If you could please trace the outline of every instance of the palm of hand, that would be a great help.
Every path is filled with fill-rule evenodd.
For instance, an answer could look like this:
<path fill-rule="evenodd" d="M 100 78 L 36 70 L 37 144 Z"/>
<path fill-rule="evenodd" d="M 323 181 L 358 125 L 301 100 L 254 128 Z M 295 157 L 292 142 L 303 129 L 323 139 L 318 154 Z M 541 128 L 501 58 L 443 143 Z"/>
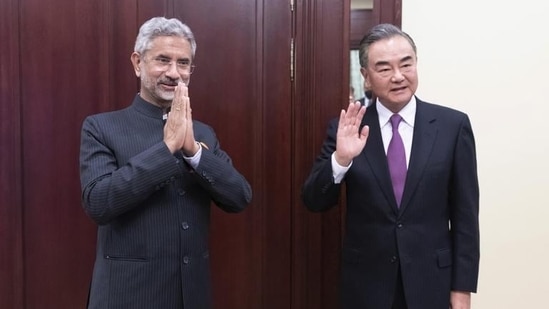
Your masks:
<path fill-rule="evenodd" d="M 346 166 L 363 150 L 369 133 L 369 127 L 365 126 L 360 130 L 360 126 L 364 115 L 366 111 L 366 107 L 359 104 L 361 103 L 350 103 L 347 111 L 343 110 L 342 109 L 339 121 L 336 139 L 336 152 L 337 156 L 336 158 L 339 163 Z"/>

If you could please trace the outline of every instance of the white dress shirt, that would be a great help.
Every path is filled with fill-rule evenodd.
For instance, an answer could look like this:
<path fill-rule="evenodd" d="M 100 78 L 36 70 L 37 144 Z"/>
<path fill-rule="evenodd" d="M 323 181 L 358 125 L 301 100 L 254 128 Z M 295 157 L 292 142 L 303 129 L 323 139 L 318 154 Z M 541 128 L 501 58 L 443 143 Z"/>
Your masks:
<path fill-rule="evenodd" d="M 398 129 L 404 144 L 407 166 L 409 165 L 410 153 L 412 145 L 414 124 L 415 124 L 415 117 L 417 105 L 415 96 L 412 96 L 410 102 L 403 107 L 404 108 L 397 113 L 403 118 Z M 387 153 L 388 146 L 392 137 L 392 126 L 390 123 L 390 117 L 394 114 L 380 103 L 378 98 L 376 104 L 381 133 L 384 146 L 385 153 Z M 352 165 L 352 162 L 346 167 L 339 165 L 335 159 L 334 152 L 331 157 L 331 163 L 333 172 L 334 182 L 337 184 L 341 182 L 345 175 Z"/>

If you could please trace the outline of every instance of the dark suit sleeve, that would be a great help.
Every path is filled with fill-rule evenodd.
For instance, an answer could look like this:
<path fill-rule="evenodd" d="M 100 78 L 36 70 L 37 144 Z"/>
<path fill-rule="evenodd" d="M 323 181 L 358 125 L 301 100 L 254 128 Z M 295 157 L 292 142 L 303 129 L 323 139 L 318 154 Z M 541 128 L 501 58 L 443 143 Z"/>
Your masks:
<path fill-rule="evenodd" d="M 467 116 L 464 116 L 457 141 L 452 177 L 450 185 L 451 228 L 453 240 L 453 261 L 452 290 L 476 292 L 477 286 L 479 266 L 479 191 L 477 172 L 475 144 L 473 133 L 470 122 Z"/>
<path fill-rule="evenodd" d="M 339 197 L 341 184 L 334 184 L 333 173 L 331 162 L 331 156 L 336 149 L 337 119 L 333 119 L 328 125 L 327 136 L 323 144 L 321 151 L 314 164 L 311 172 L 305 182 L 302 188 L 302 197 L 303 201 L 309 210 L 314 211 L 322 211 L 330 208 L 337 204 Z"/>
<path fill-rule="evenodd" d="M 100 126 L 95 117 L 87 117 L 83 124 L 81 137 L 80 160 L 80 173 L 82 189 L 82 200 L 85 211 L 97 224 L 106 224 L 118 216 L 138 206 L 155 191 L 159 190 L 163 186 L 169 184 L 182 169 L 165 144 L 161 141 L 131 158 L 126 164 L 120 166 L 113 150 L 107 145 L 104 133 L 110 129 L 104 122 Z"/>
<path fill-rule="evenodd" d="M 210 149 L 203 147 L 199 164 L 195 170 L 195 174 L 201 186 L 209 193 L 210 197 L 218 207 L 228 212 L 237 212 L 241 211 L 250 203 L 252 196 L 252 191 L 250 186 L 246 179 L 232 166 L 232 161 L 225 151 L 221 149 L 218 141 L 213 130 L 207 126 L 209 133 L 203 138 L 207 139 L 206 143 Z"/>

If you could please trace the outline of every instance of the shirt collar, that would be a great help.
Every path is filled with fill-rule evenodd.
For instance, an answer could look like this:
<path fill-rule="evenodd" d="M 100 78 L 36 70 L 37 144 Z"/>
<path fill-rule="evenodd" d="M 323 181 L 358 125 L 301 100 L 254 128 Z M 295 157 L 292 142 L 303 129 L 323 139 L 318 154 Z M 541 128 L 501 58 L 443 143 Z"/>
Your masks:
<path fill-rule="evenodd" d="M 163 109 L 146 101 L 138 94 L 137 94 L 134 99 L 132 105 L 135 108 L 141 113 L 146 115 L 149 117 L 155 118 L 162 119 L 164 113 Z"/>
<path fill-rule="evenodd" d="M 414 127 L 416 110 L 417 108 L 417 104 L 415 96 L 412 96 L 411 99 L 398 113 L 402 118 L 404 122 L 405 122 L 413 128 Z M 390 118 L 393 114 L 393 113 L 380 103 L 379 99 L 377 99 L 376 106 L 378 114 L 380 126 L 383 127 L 388 123 Z"/>

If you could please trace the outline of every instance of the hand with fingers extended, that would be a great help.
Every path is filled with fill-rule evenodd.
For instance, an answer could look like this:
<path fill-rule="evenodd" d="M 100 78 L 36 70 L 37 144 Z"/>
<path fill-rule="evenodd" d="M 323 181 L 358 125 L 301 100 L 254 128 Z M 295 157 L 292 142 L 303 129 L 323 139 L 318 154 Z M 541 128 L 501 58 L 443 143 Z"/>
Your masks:
<path fill-rule="evenodd" d="M 198 150 L 198 146 L 195 141 L 192 126 L 192 118 L 187 86 L 184 83 L 180 82 L 175 90 L 170 112 L 164 128 L 164 141 L 172 153 L 181 150 L 186 155 L 193 156 Z"/>
<path fill-rule="evenodd" d="M 336 139 L 336 145 L 335 158 L 338 164 L 342 166 L 349 166 L 353 159 L 362 152 L 369 134 L 369 127 L 365 126 L 360 130 L 360 126 L 364 115 L 366 111 L 366 107 L 361 105 L 359 101 L 349 104 L 347 111 L 342 110 L 340 115 Z"/>

